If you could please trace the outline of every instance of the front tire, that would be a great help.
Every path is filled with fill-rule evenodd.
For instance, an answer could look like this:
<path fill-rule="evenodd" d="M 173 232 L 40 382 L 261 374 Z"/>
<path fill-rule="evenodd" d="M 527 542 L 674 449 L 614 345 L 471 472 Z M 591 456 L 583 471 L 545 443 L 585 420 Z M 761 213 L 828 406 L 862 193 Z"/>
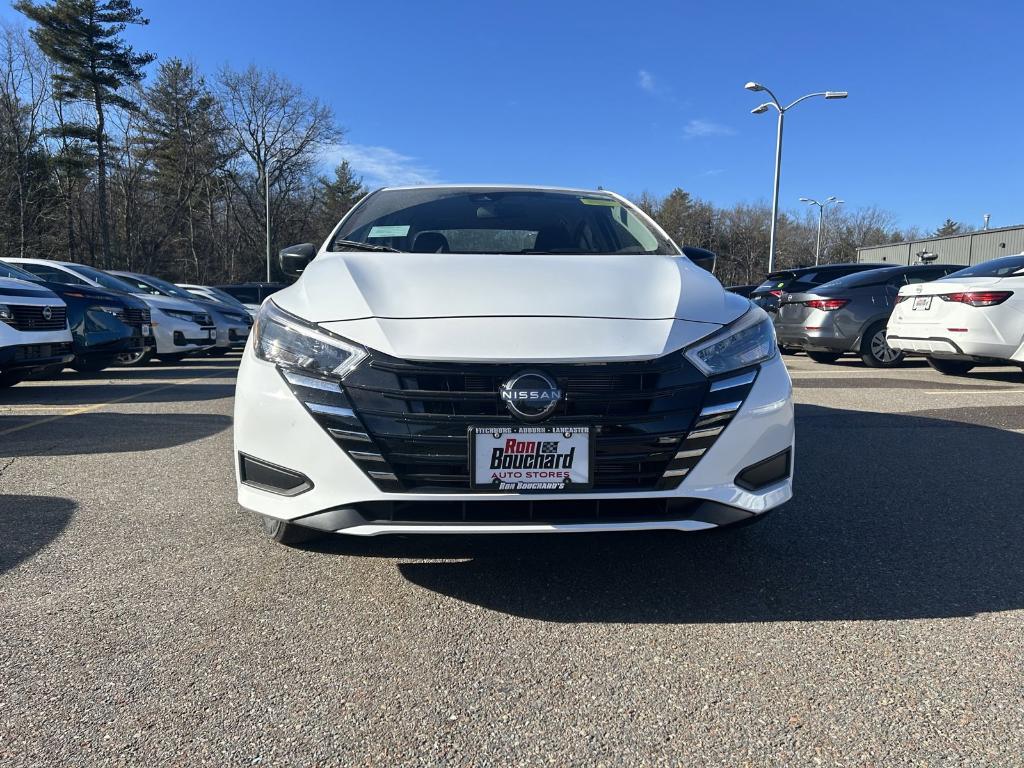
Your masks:
<path fill-rule="evenodd" d="M 807 356 L 815 362 L 825 364 L 830 364 L 834 363 L 840 359 L 841 353 L 822 352 L 814 351 L 807 351 Z"/>
<path fill-rule="evenodd" d="M 938 372 L 944 375 L 961 376 L 966 374 L 975 367 L 973 362 L 968 361 L 952 360 L 931 357 L 927 357 L 926 360 L 931 367 Z"/>
<path fill-rule="evenodd" d="M 314 529 L 298 525 L 264 515 L 257 515 L 260 521 L 263 532 L 265 536 L 277 542 L 287 546 L 295 546 L 313 541 L 322 537 L 324 532 Z"/>
<path fill-rule="evenodd" d="M 14 373 L 0 373 L 0 388 L 7 388 L 15 385 L 24 380 L 24 376 Z"/>
<path fill-rule="evenodd" d="M 139 366 L 145 364 L 152 356 L 152 349 L 144 349 L 134 352 L 128 352 L 119 354 L 116 359 L 117 363 L 122 366 Z"/>
<path fill-rule="evenodd" d="M 890 368 L 900 365 L 904 358 L 904 353 L 893 349 L 888 345 L 886 337 L 886 325 L 882 323 L 876 323 L 867 330 L 863 337 L 861 344 L 861 358 L 866 366 L 874 368 Z"/>

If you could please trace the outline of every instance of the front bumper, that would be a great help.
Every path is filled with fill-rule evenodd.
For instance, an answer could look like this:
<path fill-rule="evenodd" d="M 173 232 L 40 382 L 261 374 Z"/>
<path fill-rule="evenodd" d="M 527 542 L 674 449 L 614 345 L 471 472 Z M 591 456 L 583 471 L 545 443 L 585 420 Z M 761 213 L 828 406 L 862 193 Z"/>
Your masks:
<path fill-rule="evenodd" d="M 287 496 L 245 481 L 236 461 L 237 496 L 242 506 L 263 515 L 314 527 L 357 535 L 389 533 L 571 532 L 652 529 L 699 530 L 759 515 L 788 501 L 792 494 L 791 471 L 777 481 L 751 491 L 736 482 L 742 470 L 793 448 L 794 436 L 791 380 L 779 356 L 763 364 L 740 409 L 678 486 L 668 490 L 549 493 L 468 492 L 437 489 L 398 492 L 382 490 L 305 409 L 274 366 L 254 358 L 251 346 L 246 349 L 239 372 L 235 405 L 235 452 L 302 475 L 299 492 Z M 606 509 L 595 518 L 589 511 L 598 501 Z M 536 510 L 544 505 L 541 521 Z"/>
<path fill-rule="evenodd" d="M 0 372 L 6 373 L 16 371 L 32 372 L 44 368 L 57 365 L 70 363 L 74 358 L 71 342 L 56 342 L 52 343 L 26 344 L 0 348 Z"/>
<path fill-rule="evenodd" d="M 181 354 L 208 349 L 216 344 L 216 330 L 214 326 L 202 326 L 161 313 L 154 312 L 152 327 L 157 355 Z"/>

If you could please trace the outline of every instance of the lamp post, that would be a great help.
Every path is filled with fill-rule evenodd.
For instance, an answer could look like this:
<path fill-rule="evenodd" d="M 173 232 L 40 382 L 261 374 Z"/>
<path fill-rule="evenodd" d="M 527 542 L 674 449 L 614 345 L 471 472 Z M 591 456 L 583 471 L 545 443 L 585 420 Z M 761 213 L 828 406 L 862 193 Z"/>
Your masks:
<path fill-rule="evenodd" d="M 760 114 L 771 108 L 776 108 L 778 115 L 774 181 L 768 269 L 769 273 L 773 271 L 775 259 L 779 193 L 784 117 L 787 111 L 806 99 L 819 96 L 829 99 L 844 99 L 848 97 L 848 91 L 831 91 L 817 92 L 805 95 L 785 106 L 780 103 L 772 91 L 765 86 L 756 82 L 749 82 L 743 87 L 753 92 L 767 92 L 772 101 L 766 102 L 751 110 L 752 114 Z"/>
<path fill-rule="evenodd" d="M 270 195 L 269 172 L 269 163 L 265 161 L 264 166 L 265 215 L 266 213 L 266 266 L 267 282 L 271 283 L 271 235 L 270 212 Z"/>
<path fill-rule="evenodd" d="M 831 196 L 820 202 L 810 198 L 802 197 L 798 199 L 802 202 L 819 207 L 817 237 L 815 255 L 815 266 L 818 266 L 820 257 L 823 226 L 823 211 L 826 206 L 830 204 L 840 205 L 844 204 L 844 200 L 839 199 L 834 196 Z"/>

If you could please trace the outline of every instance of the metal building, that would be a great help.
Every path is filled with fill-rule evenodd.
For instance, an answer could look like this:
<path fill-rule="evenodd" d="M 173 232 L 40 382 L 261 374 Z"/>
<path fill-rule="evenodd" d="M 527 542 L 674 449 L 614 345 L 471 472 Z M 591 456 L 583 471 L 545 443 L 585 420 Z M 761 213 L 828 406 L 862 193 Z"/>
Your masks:
<path fill-rule="evenodd" d="M 890 263 L 896 265 L 905 265 L 919 263 L 918 255 L 924 252 L 937 254 L 936 262 L 946 264 L 960 264 L 968 266 L 1003 256 L 1024 253 L 1024 225 L 984 230 L 952 236 L 927 238 L 906 242 L 857 248 L 857 261 L 865 263 Z"/>

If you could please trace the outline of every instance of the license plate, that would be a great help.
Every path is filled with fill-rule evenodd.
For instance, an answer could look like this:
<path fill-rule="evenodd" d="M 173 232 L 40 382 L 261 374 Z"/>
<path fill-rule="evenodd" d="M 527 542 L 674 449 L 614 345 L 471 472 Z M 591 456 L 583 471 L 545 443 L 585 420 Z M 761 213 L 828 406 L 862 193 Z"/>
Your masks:
<path fill-rule="evenodd" d="M 921 310 L 925 311 L 930 310 L 933 296 L 919 296 L 914 298 L 912 309 L 915 310 Z"/>
<path fill-rule="evenodd" d="M 150 335 L 151 331 L 151 327 L 147 324 L 143 324 L 141 327 L 141 335 L 145 337 Z"/>
<path fill-rule="evenodd" d="M 471 427 L 469 431 L 469 452 L 471 485 L 475 488 L 508 491 L 569 491 L 584 490 L 592 487 L 593 444 L 590 427 L 523 427 L 501 428 Z"/>
<path fill-rule="evenodd" d="M 207 333 L 207 338 L 216 340 L 216 331 L 214 330 L 208 330 Z"/>

